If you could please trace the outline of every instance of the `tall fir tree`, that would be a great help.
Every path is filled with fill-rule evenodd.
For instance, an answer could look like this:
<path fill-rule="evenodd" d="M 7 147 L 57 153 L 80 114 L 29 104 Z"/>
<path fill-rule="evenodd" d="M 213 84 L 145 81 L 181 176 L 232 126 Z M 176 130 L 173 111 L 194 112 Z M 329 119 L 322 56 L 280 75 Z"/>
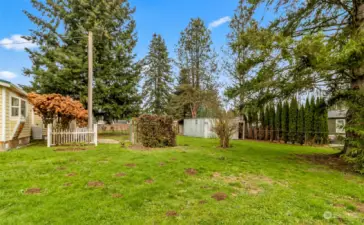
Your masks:
<path fill-rule="evenodd" d="M 223 59 L 223 69 L 229 76 L 232 80 L 233 85 L 229 86 L 226 90 L 225 94 L 228 98 L 233 100 L 235 106 L 239 111 L 240 114 L 243 114 L 242 110 L 245 102 L 249 95 L 241 91 L 243 88 L 245 83 L 248 78 L 248 74 L 243 68 L 239 68 L 239 64 L 249 57 L 251 53 L 247 44 L 243 46 L 234 44 L 240 39 L 240 34 L 246 30 L 246 25 L 244 21 L 250 16 L 250 12 L 247 8 L 243 6 L 243 0 L 239 0 L 239 3 L 231 20 L 229 25 L 230 31 L 227 37 L 227 44 L 228 48 L 224 50 L 225 56 Z M 255 25 L 252 22 L 251 26 Z"/>
<path fill-rule="evenodd" d="M 289 112 L 289 140 L 294 144 L 297 140 L 297 134 L 298 110 L 298 103 L 296 98 L 295 97 L 291 99 L 291 100 Z"/>
<path fill-rule="evenodd" d="M 58 0 L 57 4 L 52 1 L 31 0 L 33 7 L 39 12 L 35 14 L 25 11 L 26 16 L 36 27 L 26 39 L 35 42 L 38 46 L 36 50 L 26 49 L 33 64 L 30 68 L 24 69 L 24 74 L 32 77 L 31 88 L 38 93 L 57 93 L 70 96 L 81 101 L 86 106 L 87 100 L 88 68 L 87 33 L 93 30 L 94 75 L 94 116 L 103 116 L 105 120 L 110 122 L 115 119 L 127 118 L 138 114 L 140 106 L 140 97 L 137 90 L 140 74 L 140 66 L 135 61 L 135 55 L 133 51 L 137 41 L 135 30 L 135 22 L 132 16 L 135 10 L 129 6 L 128 1 L 112 0 L 86 1 L 66 0 Z"/>
<path fill-rule="evenodd" d="M 195 119 L 198 115 L 198 113 L 201 109 L 206 101 L 210 100 L 211 95 L 217 95 L 216 81 L 217 63 L 216 58 L 217 56 L 212 46 L 211 32 L 200 18 L 192 19 L 185 30 L 181 32 L 181 36 L 176 50 L 177 58 L 176 63 L 180 70 L 185 72 L 183 74 L 186 82 L 178 87 L 182 91 L 193 93 L 189 95 L 191 115 Z M 186 101 L 176 98 L 175 100 L 176 104 L 184 105 Z"/>
<path fill-rule="evenodd" d="M 145 77 L 142 94 L 144 98 L 144 110 L 147 112 L 160 115 L 162 114 L 166 114 L 167 112 L 171 97 L 171 86 L 173 81 L 172 77 L 171 64 L 171 60 L 164 40 L 160 35 L 154 34 L 151 42 L 149 48 L 148 54 L 144 60 L 144 64 L 145 72 L 144 70 Z"/>
<path fill-rule="evenodd" d="M 283 105 L 281 121 L 282 123 L 282 134 L 283 140 L 286 144 L 288 142 L 289 138 L 289 120 L 290 122 L 289 115 L 289 105 L 288 101 L 285 101 Z"/>

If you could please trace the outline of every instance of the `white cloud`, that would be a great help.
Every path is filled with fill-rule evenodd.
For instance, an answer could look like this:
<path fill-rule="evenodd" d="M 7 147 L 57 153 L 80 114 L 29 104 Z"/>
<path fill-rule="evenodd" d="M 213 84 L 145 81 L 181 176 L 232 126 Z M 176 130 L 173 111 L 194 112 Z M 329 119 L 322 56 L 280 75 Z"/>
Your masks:
<path fill-rule="evenodd" d="M 13 35 L 9 38 L 5 38 L 1 40 L 0 41 L 0 47 L 11 50 L 19 50 L 17 51 L 23 50 L 26 48 L 34 48 L 38 46 L 36 44 L 26 40 L 22 38 L 22 35 Z"/>
<path fill-rule="evenodd" d="M 208 27 L 211 30 L 224 24 L 231 21 L 231 18 L 228 16 L 224 17 L 223 17 L 210 23 Z"/>
<path fill-rule="evenodd" d="M 0 78 L 8 79 L 12 79 L 16 77 L 17 75 L 15 73 L 8 71 L 0 71 Z"/>

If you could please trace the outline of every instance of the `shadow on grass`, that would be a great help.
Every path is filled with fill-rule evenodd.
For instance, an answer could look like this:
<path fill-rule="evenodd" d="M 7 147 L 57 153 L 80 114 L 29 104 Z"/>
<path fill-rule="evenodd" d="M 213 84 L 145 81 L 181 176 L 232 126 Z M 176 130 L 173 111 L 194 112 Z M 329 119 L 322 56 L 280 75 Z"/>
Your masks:
<path fill-rule="evenodd" d="M 342 158 L 336 154 L 297 154 L 295 155 L 298 159 L 303 160 L 309 163 L 319 165 L 323 165 L 328 167 L 332 169 L 344 172 L 350 172 L 355 173 L 355 171 L 353 165 L 348 163 Z"/>

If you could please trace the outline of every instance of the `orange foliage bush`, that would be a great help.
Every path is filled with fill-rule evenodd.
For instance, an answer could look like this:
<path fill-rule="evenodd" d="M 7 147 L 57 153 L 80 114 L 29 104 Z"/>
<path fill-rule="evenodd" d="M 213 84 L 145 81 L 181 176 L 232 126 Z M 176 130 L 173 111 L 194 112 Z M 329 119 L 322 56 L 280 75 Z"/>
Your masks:
<path fill-rule="evenodd" d="M 87 125 L 88 112 L 84 108 L 81 102 L 72 99 L 71 97 L 67 96 L 66 97 L 59 94 L 44 94 L 44 95 L 33 93 L 28 93 L 28 100 L 33 104 L 35 113 L 40 116 L 45 124 L 51 124 L 55 121 L 57 125 L 63 128 L 68 128 L 71 121 L 75 120 L 78 126 L 82 127 Z"/>

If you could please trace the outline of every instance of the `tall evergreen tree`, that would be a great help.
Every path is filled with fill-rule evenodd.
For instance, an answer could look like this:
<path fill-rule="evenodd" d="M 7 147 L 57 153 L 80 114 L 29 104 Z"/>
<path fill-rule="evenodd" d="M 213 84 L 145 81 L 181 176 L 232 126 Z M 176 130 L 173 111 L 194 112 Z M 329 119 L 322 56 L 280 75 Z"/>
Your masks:
<path fill-rule="evenodd" d="M 311 106 L 309 97 L 306 98 L 305 111 L 305 141 L 306 143 L 310 143 L 312 138 L 311 133 L 311 128 L 312 130 L 311 124 L 313 123 L 312 118 L 313 120 L 312 112 L 312 108 Z"/>
<path fill-rule="evenodd" d="M 242 113 L 241 109 L 242 109 L 245 102 L 248 97 L 248 94 L 241 91 L 245 83 L 248 78 L 248 73 L 240 68 L 239 69 L 239 64 L 249 57 L 250 53 L 250 50 L 248 46 L 237 45 L 235 44 L 239 39 L 240 34 L 246 30 L 246 25 L 244 21 L 250 16 L 250 12 L 247 8 L 243 6 L 243 0 L 239 0 L 239 3 L 237 7 L 229 25 L 230 31 L 227 37 L 228 42 L 223 64 L 223 67 L 225 71 L 233 81 L 233 85 L 227 88 L 225 94 L 229 99 L 233 99 L 236 108 L 238 108 L 239 112 Z"/>
<path fill-rule="evenodd" d="M 328 108 L 326 104 L 323 99 L 323 103 L 325 104 L 325 108 L 323 110 L 321 118 L 322 118 L 322 129 L 323 135 L 322 133 L 323 138 L 322 136 L 322 142 L 323 140 L 322 144 L 327 144 L 329 143 L 329 139 L 328 134 L 329 136 L 328 121 Z"/>
<path fill-rule="evenodd" d="M 350 162 L 354 162 L 364 172 L 364 127 L 362 123 L 364 116 L 362 104 L 364 100 L 364 50 L 364 0 L 309 0 L 305 1 L 289 0 L 256 0 L 252 1 L 242 0 L 243 4 L 250 16 L 240 24 L 245 25 L 242 33 L 234 44 L 240 46 L 250 46 L 255 54 L 247 58 L 238 67 L 243 69 L 252 76 L 242 89 L 241 93 L 249 93 L 254 98 L 250 99 L 250 103 L 256 102 L 261 104 L 281 98 L 287 97 L 297 92 L 301 93 L 325 86 L 325 94 L 330 97 L 329 101 L 330 105 L 344 101 L 349 108 L 347 115 L 347 140 L 342 152 Z M 276 9 L 280 10 L 279 16 L 270 17 L 268 27 L 265 19 L 254 27 L 250 27 L 250 23 L 260 19 L 262 6 L 267 9 L 267 13 L 274 13 Z"/>
<path fill-rule="evenodd" d="M 285 101 L 283 105 L 281 121 L 282 123 L 282 136 L 285 143 L 287 143 L 289 139 L 289 120 L 290 122 L 289 115 L 289 105 L 288 101 Z"/>
<path fill-rule="evenodd" d="M 297 131 L 297 134 L 298 138 L 297 142 L 302 145 L 305 143 L 305 112 L 306 112 L 304 107 L 303 105 L 299 108 L 298 113 Z"/>
<path fill-rule="evenodd" d="M 296 98 L 295 97 L 291 99 L 291 100 L 289 112 L 289 137 L 290 141 L 294 144 L 296 142 L 297 138 L 297 131 L 298 113 L 298 103 Z"/>
<path fill-rule="evenodd" d="M 314 95 L 313 97 L 312 95 L 310 105 L 312 113 L 311 116 L 310 132 L 310 136 L 312 143 L 315 143 L 316 141 L 317 131 L 316 133 L 317 127 L 316 128 L 317 112 L 317 107 L 315 99 Z"/>
<path fill-rule="evenodd" d="M 191 103 L 190 105 L 191 115 L 194 119 L 198 116 L 198 112 L 209 95 L 211 95 L 213 91 L 217 92 L 216 85 L 216 70 L 217 72 L 216 54 L 212 47 L 211 32 L 200 18 L 192 19 L 185 30 L 181 32 L 181 36 L 176 50 L 177 56 L 176 62 L 179 69 L 184 71 L 184 79 L 187 80 L 186 84 L 178 87 L 181 91 L 185 90 L 196 94 L 189 95 Z M 176 102 L 182 102 L 177 99 Z"/>
<path fill-rule="evenodd" d="M 171 86 L 173 81 L 172 76 L 171 66 L 171 62 L 165 42 L 161 35 L 154 34 L 151 42 L 149 48 L 149 52 L 144 61 L 145 73 L 145 78 L 142 95 L 144 98 L 144 110 L 151 113 L 160 115 L 161 114 L 166 114 L 170 102 L 171 94 Z"/>
<path fill-rule="evenodd" d="M 32 76 L 32 89 L 40 93 L 57 93 L 70 96 L 81 101 L 87 107 L 87 99 L 88 69 L 87 36 L 88 31 L 93 31 L 94 49 L 94 116 L 103 115 L 105 120 L 109 121 L 129 117 L 138 114 L 140 99 L 137 92 L 137 86 L 139 81 L 140 67 L 135 61 L 133 50 L 136 44 L 135 22 L 132 16 L 135 10 L 129 6 L 128 1 L 112 0 L 86 1 L 72 0 L 47 1 L 31 0 L 33 6 L 39 13 L 33 14 L 28 11 L 24 12 L 31 22 L 35 24 L 37 28 L 31 31 L 31 35 L 25 38 L 34 42 L 40 47 L 34 50 L 26 49 L 33 64 L 30 68 L 24 70 L 25 75 Z"/>
<path fill-rule="evenodd" d="M 275 121 L 276 125 L 275 124 L 276 134 L 276 139 L 279 140 L 281 139 L 282 129 L 282 121 L 281 123 L 282 115 L 282 103 L 283 102 L 279 101 L 276 108 L 276 117 Z"/>
<path fill-rule="evenodd" d="M 271 105 L 270 108 L 270 129 L 269 127 L 270 133 L 270 139 L 271 141 L 275 140 L 276 136 L 275 133 L 276 135 L 276 113 L 275 109 L 273 105 Z"/>
<path fill-rule="evenodd" d="M 315 130 L 316 134 L 315 137 L 316 144 L 322 144 L 323 140 L 323 129 L 322 131 L 323 125 L 322 116 L 324 108 L 324 106 L 322 106 L 322 98 L 318 97 L 316 99 L 315 122 Z"/>

